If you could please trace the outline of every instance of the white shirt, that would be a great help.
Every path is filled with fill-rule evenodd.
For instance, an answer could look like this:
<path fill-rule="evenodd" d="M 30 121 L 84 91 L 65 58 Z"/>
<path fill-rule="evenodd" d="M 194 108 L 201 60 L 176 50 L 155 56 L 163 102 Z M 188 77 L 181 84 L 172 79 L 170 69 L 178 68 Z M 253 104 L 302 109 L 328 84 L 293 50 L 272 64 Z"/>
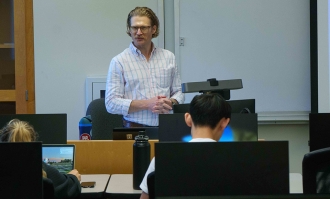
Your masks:
<path fill-rule="evenodd" d="M 167 97 L 175 99 L 180 103 L 184 103 L 184 94 L 182 93 L 180 76 L 178 70 L 174 54 L 167 50 L 154 47 L 151 53 L 150 59 L 148 61 L 138 48 L 137 49 L 131 42 L 130 46 L 121 53 L 113 58 L 110 63 L 107 79 L 106 88 L 105 102 L 108 113 L 123 115 L 126 120 L 151 126 L 158 126 L 158 114 L 152 112 L 148 110 L 144 110 L 128 114 L 130 105 L 132 100 L 141 100 L 150 99 L 154 97 L 162 95 Z"/>
<path fill-rule="evenodd" d="M 150 163 L 145 175 L 140 185 L 141 190 L 146 193 L 148 194 L 147 177 L 151 172 L 155 171 L 155 158 L 153 158 Z M 216 142 L 215 140 L 208 138 L 196 138 L 189 141 L 190 142 Z"/>

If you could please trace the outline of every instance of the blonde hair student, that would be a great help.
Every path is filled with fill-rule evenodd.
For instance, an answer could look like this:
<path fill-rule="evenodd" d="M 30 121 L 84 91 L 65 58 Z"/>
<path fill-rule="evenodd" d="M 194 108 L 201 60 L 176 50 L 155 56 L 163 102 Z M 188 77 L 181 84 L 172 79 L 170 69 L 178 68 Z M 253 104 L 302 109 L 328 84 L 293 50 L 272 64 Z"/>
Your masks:
<path fill-rule="evenodd" d="M 75 169 L 71 171 L 67 174 L 62 174 L 56 169 L 45 163 L 40 160 L 43 168 L 43 177 L 50 179 L 53 183 L 54 187 L 54 194 L 56 199 L 65 199 L 63 198 L 69 199 L 80 198 L 81 188 L 80 184 L 81 176 L 77 170 Z M 32 125 L 25 121 L 22 121 L 17 119 L 13 119 L 6 124 L 0 131 L 0 142 L 30 142 L 37 141 L 38 135 L 34 129 Z"/>

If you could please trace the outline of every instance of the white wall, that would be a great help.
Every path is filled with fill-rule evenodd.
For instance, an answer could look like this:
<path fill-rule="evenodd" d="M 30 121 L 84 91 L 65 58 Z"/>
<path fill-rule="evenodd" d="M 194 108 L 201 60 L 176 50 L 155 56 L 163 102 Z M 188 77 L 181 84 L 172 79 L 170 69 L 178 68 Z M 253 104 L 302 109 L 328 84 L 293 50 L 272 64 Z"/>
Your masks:
<path fill-rule="evenodd" d="M 128 13 L 137 6 L 147 6 L 154 10 L 162 22 L 162 1 L 148 0 L 130 1 L 132 0 L 100 0 L 96 1 L 88 0 L 51 0 L 47 1 L 39 0 L 34 0 L 34 30 L 35 52 L 35 69 L 36 113 L 67 113 L 68 117 L 68 139 L 79 139 L 78 122 L 85 114 L 85 80 L 87 76 L 106 76 L 111 58 L 118 54 L 128 47 L 131 39 L 126 33 L 126 21 Z M 163 47 L 163 34 L 153 41 L 159 46 Z"/>
<path fill-rule="evenodd" d="M 289 141 L 289 171 L 292 173 L 302 173 L 302 162 L 304 154 L 309 152 L 308 140 L 309 140 L 309 124 L 269 124 L 265 125 L 258 125 L 258 135 L 259 139 L 264 139 L 270 141 L 277 141 L 284 140 Z"/>

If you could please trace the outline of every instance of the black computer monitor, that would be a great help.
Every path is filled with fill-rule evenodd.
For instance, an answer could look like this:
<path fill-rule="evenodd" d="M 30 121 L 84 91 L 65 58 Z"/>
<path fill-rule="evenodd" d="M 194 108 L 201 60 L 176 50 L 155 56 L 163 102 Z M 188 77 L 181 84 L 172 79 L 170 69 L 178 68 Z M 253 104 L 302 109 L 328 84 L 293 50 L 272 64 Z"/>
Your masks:
<path fill-rule="evenodd" d="M 255 113 L 255 99 L 244 99 L 240 100 L 228 100 L 227 102 L 231 105 L 232 111 L 232 113 Z M 173 112 L 176 113 L 184 113 L 189 112 L 189 103 L 185 103 L 187 104 L 182 104 L 174 105 L 173 108 Z"/>
<path fill-rule="evenodd" d="M 43 188 L 42 187 L 42 155 L 41 142 L 13 142 L 11 143 L 0 143 L 0 157 L 1 161 L 0 168 L 0 192 L 1 198 L 25 198 L 42 199 Z"/>
<path fill-rule="evenodd" d="M 231 113 L 231 119 L 229 125 L 225 129 L 223 134 L 219 141 L 221 142 L 230 141 L 228 142 L 235 141 L 258 141 L 258 133 L 257 114 L 254 113 L 248 114 Z M 191 128 L 186 125 L 184 118 L 184 113 L 174 113 L 172 114 L 160 114 L 159 119 L 158 138 L 160 142 L 177 141 L 188 142 L 192 139 L 191 134 Z"/>
<path fill-rule="evenodd" d="M 289 164 L 288 141 L 265 141 L 259 142 L 193 142 L 189 143 L 177 142 L 163 142 L 155 143 L 155 196 L 208 196 L 231 195 L 252 195 L 289 194 Z"/>
<path fill-rule="evenodd" d="M 254 195 L 234 196 L 180 196 L 172 197 L 174 196 L 168 197 L 156 197 L 156 199 L 329 199 L 329 195 L 327 194 L 298 194 L 294 193 L 296 194 L 286 194 L 266 195 Z"/>
<path fill-rule="evenodd" d="M 330 137 L 330 113 L 310 113 L 309 116 L 309 143 L 310 151 L 312 151 L 328 147 L 330 147 L 330 141 L 329 143 Z"/>
<path fill-rule="evenodd" d="M 227 102 L 231 105 L 232 111 L 232 113 L 255 113 L 255 99 L 244 99 L 240 100 L 228 100 Z"/>
<path fill-rule="evenodd" d="M 38 141 L 42 141 L 44 145 L 45 144 L 67 144 L 67 114 L 17 114 L 1 115 L 0 113 L 0 128 L 4 127 L 9 121 L 16 118 L 17 119 L 28 122 L 33 126 L 35 130 L 38 134 Z M 78 122 L 77 124 L 77 130 L 78 128 Z"/>

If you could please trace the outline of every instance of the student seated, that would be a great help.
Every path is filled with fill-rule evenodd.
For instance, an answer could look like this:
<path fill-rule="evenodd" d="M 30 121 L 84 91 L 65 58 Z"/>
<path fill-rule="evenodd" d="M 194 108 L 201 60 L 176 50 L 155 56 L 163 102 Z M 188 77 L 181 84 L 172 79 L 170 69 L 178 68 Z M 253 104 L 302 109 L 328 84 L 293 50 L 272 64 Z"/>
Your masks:
<path fill-rule="evenodd" d="M 193 139 L 189 142 L 216 142 L 220 139 L 222 135 L 224 130 L 228 124 L 230 120 L 231 114 L 231 107 L 219 94 L 213 93 L 211 94 L 205 94 L 197 95 L 191 100 L 190 106 L 189 113 L 185 113 L 185 121 L 188 126 L 191 127 L 191 134 Z M 155 158 L 153 158 L 146 173 L 142 182 L 140 185 L 142 192 L 140 199 L 149 199 L 147 181 L 147 177 L 151 172 L 155 171 Z"/>
<path fill-rule="evenodd" d="M 67 174 L 62 174 L 56 169 L 48 165 L 40 160 L 42 163 L 43 171 L 43 177 L 50 179 L 53 183 L 54 187 L 54 194 L 56 199 L 70 199 L 79 198 L 81 191 L 80 180 L 81 182 L 81 176 L 77 170 L 75 169 L 71 171 Z M 5 126 L 0 130 L 0 142 L 30 142 L 37 141 L 37 134 L 29 123 L 17 119 L 13 119 Z"/>

